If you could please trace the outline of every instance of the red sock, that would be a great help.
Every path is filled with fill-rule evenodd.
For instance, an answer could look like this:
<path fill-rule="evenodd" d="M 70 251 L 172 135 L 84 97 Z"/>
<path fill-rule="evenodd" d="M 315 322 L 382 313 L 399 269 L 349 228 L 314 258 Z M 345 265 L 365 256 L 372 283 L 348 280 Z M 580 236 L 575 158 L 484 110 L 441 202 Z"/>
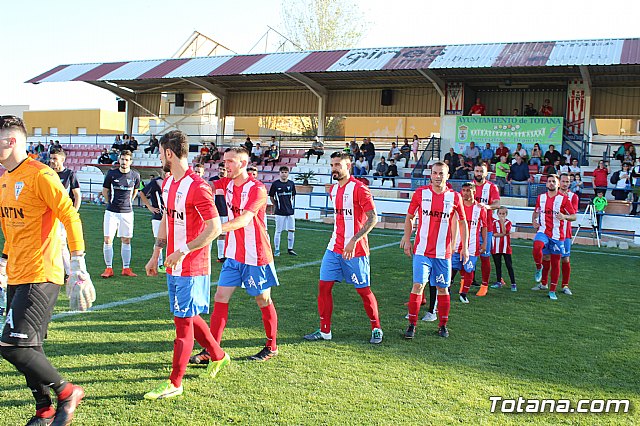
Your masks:
<path fill-rule="evenodd" d="M 198 315 L 193 318 L 194 338 L 209 353 L 214 361 L 218 361 L 224 357 L 225 353 L 214 339 L 208 326 L 204 320 Z"/>
<path fill-rule="evenodd" d="M 331 320 L 333 308 L 332 290 L 334 283 L 333 281 L 325 281 L 319 280 L 318 305 L 318 310 L 320 318 L 320 330 L 324 333 L 329 333 L 331 330 Z"/>
<path fill-rule="evenodd" d="M 555 292 L 557 285 L 559 281 L 560 273 L 560 267 L 561 255 L 555 254 L 551 254 L 551 278 L 550 291 Z"/>
<path fill-rule="evenodd" d="M 420 307 L 421 295 L 419 295 L 414 293 L 410 293 L 409 306 L 408 304 L 409 316 L 409 323 L 415 325 L 417 324 L 417 317 L 419 313 Z"/>
<path fill-rule="evenodd" d="M 562 272 L 562 287 L 568 287 L 570 278 L 571 270 L 570 262 L 561 262 Z"/>
<path fill-rule="evenodd" d="M 57 397 L 58 401 L 63 400 L 64 400 L 70 397 L 73 391 L 73 387 L 71 383 L 67 383 L 62 390 L 58 393 L 57 392 Z"/>
<path fill-rule="evenodd" d="M 540 269 L 542 267 L 543 255 L 542 251 L 544 247 L 544 243 L 541 241 L 534 241 L 533 248 L 533 258 L 537 269 Z"/>
<path fill-rule="evenodd" d="M 37 410 L 36 411 L 36 417 L 43 418 L 49 418 L 54 417 L 56 411 L 55 410 L 52 406 L 48 406 L 48 407 L 41 408 Z"/>
<path fill-rule="evenodd" d="M 464 282 L 463 284 L 462 293 L 467 295 L 469 291 L 474 277 L 474 273 L 472 272 L 467 272 L 463 270 L 462 272 L 461 270 L 461 275 Z"/>
<path fill-rule="evenodd" d="M 444 295 L 438 295 L 437 298 L 438 302 L 438 306 L 439 326 L 447 325 L 450 308 L 450 294 Z"/>
<path fill-rule="evenodd" d="M 262 318 L 263 323 L 267 339 L 265 345 L 265 346 L 270 347 L 274 352 L 277 348 L 277 343 L 276 339 L 278 327 L 278 319 L 276 310 L 272 301 L 270 304 L 266 306 L 261 308 Z"/>
<path fill-rule="evenodd" d="M 541 284 L 546 286 L 548 282 L 548 277 L 550 269 L 551 260 L 549 259 L 545 260 L 543 257 L 542 263 L 543 267 Z"/>
<path fill-rule="evenodd" d="M 221 302 L 215 302 L 213 312 L 210 319 L 210 331 L 215 341 L 219 344 L 221 343 L 221 338 L 227 323 L 228 318 L 228 314 L 229 304 Z"/>
<path fill-rule="evenodd" d="M 194 344 L 194 337 L 193 318 L 184 318 L 174 317 L 174 321 L 176 328 L 176 338 L 174 341 L 174 347 L 172 369 L 170 376 L 171 383 L 177 387 L 181 386 L 182 379 L 184 375 Z"/>
<path fill-rule="evenodd" d="M 490 278 L 491 270 L 491 263 L 489 255 L 485 257 L 480 255 L 481 263 L 482 285 L 488 285 L 488 282 Z"/>
<path fill-rule="evenodd" d="M 371 327 L 372 331 L 375 328 L 381 328 L 380 323 L 378 311 L 378 304 L 375 295 L 371 291 L 370 287 L 365 287 L 356 289 L 358 293 L 362 299 L 364 306 L 366 312 L 370 320 Z"/>

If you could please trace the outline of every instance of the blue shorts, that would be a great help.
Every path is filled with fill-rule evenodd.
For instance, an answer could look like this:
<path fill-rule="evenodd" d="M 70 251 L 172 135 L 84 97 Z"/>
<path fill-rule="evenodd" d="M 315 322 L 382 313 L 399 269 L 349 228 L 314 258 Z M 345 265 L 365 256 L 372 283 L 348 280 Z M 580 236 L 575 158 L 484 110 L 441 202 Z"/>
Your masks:
<path fill-rule="evenodd" d="M 432 286 L 435 286 L 441 288 L 448 288 L 451 280 L 451 259 L 441 259 L 431 258 L 420 255 L 413 255 L 413 283 L 425 284 L 428 283 Z"/>
<path fill-rule="evenodd" d="M 550 255 L 554 254 L 563 255 L 564 253 L 564 241 L 553 239 L 549 237 L 544 233 L 540 232 L 537 232 L 534 237 L 534 241 L 542 241 L 545 245 L 543 249 L 543 255 Z"/>
<path fill-rule="evenodd" d="M 482 257 L 487 257 L 491 256 L 491 252 L 493 240 L 493 232 L 487 232 L 487 243 L 485 251 L 479 255 Z M 482 244 L 483 240 L 482 235 L 480 235 L 480 244 Z"/>
<path fill-rule="evenodd" d="M 342 281 L 354 285 L 355 288 L 364 288 L 370 286 L 370 265 L 368 256 L 355 257 L 349 260 L 345 260 L 341 255 L 329 250 L 326 250 L 321 263 L 320 276 L 320 281 Z"/>
<path fill-rule="evenodd" d="M 224 263 L 220 273 L 218 287 L 243 287 L 249 295 L 254 297 L 263 293 L 273 286 L 278 286 L 279 283 L 273 262 L 262 266 L 254 266 L 241 263 L 233 259 L 228 258 Z"/>
<path fill-rule="evenodd" d="M 453 253 L 451 261 L 451 268 L 454 270 L 459 270 L 459 271 L 463 269 L 461 258 L 459 253 Z M 468 262 L 464 266 L 464 271 L 469 272 L 475 271 L 476 264 L 477 260 L 477 256 L 469 256 Z"/>
<path fill-rule="evenodd" d="M 167 282 L 170 305 L 170 309 L 175 317 L 186 318 L 193 317 L 200 314 L 209 312 L 210 298 L 210 275 L 196 276 L 174 276 L 167 273 Z"/>
<path fill-rule="evenodd" d="M 566 257 L 570 257 L 571 246 L 572 242 L 571 243 L 571 238 L 567 238 L 563 241 L 564 245 L 564 251 L 561 257 L 565 258 Z"/>

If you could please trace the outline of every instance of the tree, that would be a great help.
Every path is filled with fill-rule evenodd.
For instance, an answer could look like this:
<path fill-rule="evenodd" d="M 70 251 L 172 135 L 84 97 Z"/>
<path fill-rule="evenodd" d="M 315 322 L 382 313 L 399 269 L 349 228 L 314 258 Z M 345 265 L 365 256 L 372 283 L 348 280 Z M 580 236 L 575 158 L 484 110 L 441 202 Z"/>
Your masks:
<path fill-rule="evenodd" d="M 365 30 L 365 23 L 358 4 L 353 0 L 282 0 L 281 16 L 286 35 L 290 39 L 304 50 L 328 50 L 354 47 L 360 40 Z"/>

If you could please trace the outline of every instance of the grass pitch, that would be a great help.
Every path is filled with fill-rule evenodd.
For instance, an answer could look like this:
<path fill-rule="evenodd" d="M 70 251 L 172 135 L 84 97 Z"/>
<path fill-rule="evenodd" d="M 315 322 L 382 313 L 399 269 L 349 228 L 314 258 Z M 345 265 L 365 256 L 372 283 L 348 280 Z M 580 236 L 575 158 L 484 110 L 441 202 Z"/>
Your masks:
<path fill-rule="evenodd" d="M 419 323 L 415 340 L 406 342 L 402 336 L 411 281 L 411 262 L 397 247 L 401 234 L 386 230 L 375 230 L 370 238 L 371 253 L 372 288 L 379 301 L 385 343 L 376 347 L 369 344 L 369 322 L 356 291 L 344 284 L 334 286 L 333 340 L 329 342 L 304 342 L 301 337 L 317 328 L 316 294 L 320 262 L 330 236 L 331 227 L 299 220 L 295 247 L 299 257 L 282 256 L 275 259 L 281 286 L 272 292 L 279 316 L 279 356 L 263 364 L 244 360 L 265 344 L 260 312 L 253 299 L 239 289 L 231 300 L 229 322 L 221 345 L 232 356 L 232 364 L 214 379 L 199 378 L 202 368 L 189 367 L 184 382 L 185 396 L 163 401 L 144 401 L 141 396 L 169 375 L 174 334 L 168 298 L 162 294 L 132 303 L 129 299 L 166 291 L 165 277 L 144 277 L 143 268 L 153 249 L 149 214 L 137 209 L 132 265 L 139 278 L 115 277 L 106 281 L 98 276 L 104 268 L 102 257 L 102 208 L 83 205 L 82 212 L 88 256 L 87 261 L 98 295 L 96 305 L 123 302 L 94 312 L 59 317 L 51 323 L 45 351 L 64 377 L 84 387 L 87 395 L 76 415 L 75 425 L 97 425 L 331 424 L 342 425 L 371 424 L 629 424 L 638 421 L 637 405 L 640 400 L 640 337 L 636 325 L 640 304 L 637 293 L 640 252 L 597 249 L 575 246 L 572 256 L 572 297 L 560 294 L 557 302 L 550 301 L 543 293 L 531 291 L 533 271 L 530 243 L 514 240 L 514 264 L 519 291 L 490 290 L 487 298 L 471 296 L 469 306 L 457 302 L 458 283 L 454 284 L 449 326 L 451 337 L 443 340 L 435 334 L 437 323 Z M 490 396 L 556 399 L 631 399 L 633 408 L 626 414 L 490 414 Z M 33 414 L 33 401 L 21 375 L 5 361 L 0 361 L 0 424 L 21 425 Z M 55 314 L 64 313 L 69 305 L 62 290 Z M 119 241 L 115 242 L 114 271 L 120 272 Z M 216 281 L 221 265 L 213 263 L 212 280 Z"/>

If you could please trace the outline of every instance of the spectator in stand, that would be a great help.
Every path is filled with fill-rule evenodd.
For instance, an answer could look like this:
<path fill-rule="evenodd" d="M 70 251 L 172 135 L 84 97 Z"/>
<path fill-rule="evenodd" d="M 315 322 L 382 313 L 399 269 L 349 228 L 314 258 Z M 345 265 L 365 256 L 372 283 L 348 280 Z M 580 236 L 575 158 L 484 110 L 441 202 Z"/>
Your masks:
<path fill-rule="evenodd" d="M 471 107 L 469 111 L 469 115 L 486 115 L 486 108 L 484 104 L 482 104 L 481 99 L 477 97 L 475 104 Z"/>
<path fill-rule="evenodd" d="M 317 157 L 317 162 L 324 153 L 324 145 L 320 140 L 317 136 L 311 147 L 312 148 L 308 150 L 306 154 L 305 154 L 307 159 L 309 159 L 311 155 L 316 155 Z"/>
<path fill-rule="evenodd" d="M 130 141 L 130 137 L 128 134 L 124 134 L 120 144 L 118 148 L 119 152 L 123 151 L 121 150 L 126 150 L 128 146 Z"/>
<path fill-rule="evenodd" d="M 352 159 L 358 158 L 360 154 L 360 149 L 357 143 L 357 141 L 355 138 L 349 143 L 350 152 Z"/>
<path fill-rule="evenodd" d="M 392 142 L 391 147 L 388 154 L 388 158 L 398 160 L 400 157 L 400 153 L 401 155 L 400 149 L 397 147 L 395 142 Z M 406 141 L 407 141 L 406 137 L 405 140 Z"/>
<path fill-rule="evenodd" d="M 637 215 L 640 208 L 638 202 L 640 198 L 640 158 L 637 158 L 637 164 L 631 168 L 631 173 L 633 200 L 632 209 L 630 215 Z"/>
<path fill-rule="evenodd" d="M 388 170 L 386 176 L 391 178 L 392 186 L 396 187 L 395 186 L 395 177 L 398 177 L 398 171 L 396 163 L 395 165 L 395 161 L 392 157 L 389 161 L 389 163 Z M 383 184 L 384 182 L 385 178 L 384 180 L 383 178 Z"/>
<path fill-rule="evenodd" d="M 561 173 L 561 169 L 560 160 L 558 159 L 552 164 L 548 164 L 544 167 L 543 172 L 543 174 L 549 176 L 547 175 L 555 174 L 559 175 Z"/>
<path fill-rule="evenodd" d="M 276 145 L 277 144 L 272 144 L 269 149 L 265 151 L 264 158 L 264 162 L 265 166 L 269 164 L 270 161 L 274 166 L 279 160 L 279 151 Z"/>
<path fill-rule="evenodd" d="M 210 145 L 209 151 L 209 155 L 210 161 L 217 161 L 221 160 L 221 157 L 220 152 L 218 148 L 215 143 L 216 142 L 211 142 Z"/>
<path fill-rule="evenodd" d="M 210 157 L 210 150 L 208 146 L 207 147 L 206 142 L 202 142 L 202 146 L 200 149 L 199 156 L 196 157 L 195 160 L 196 163 L 201 163 L 203 164 L 209 161 Z"/>
<path fill-rule="evenodd" d="M 581 175 L 579 174 L 570 174 L 570 191 L 579 195 L 580 194 L 582 193 L 584 187 L 581 179 Z"/>
<path fill-rule="evenodd" d="M 354 176 L 358 177 L 361 176 L 367 175 L 368 171 L 368 163 L 365 159 L 365 157 L 361 154 L 358 158 L 353 167 L 354 171 Z"/>
<path fill-rule="evenodd" d="M 107 149 L 105 147 L 98 159 L 98 164 L 112 164 L 113 162 L 111 159 Z"/>
<path fill-rule="evenodd" d="M 504 157 L 508 160 L 510 153 L 509 148 L 504 145 L 504 142 L 499 142 L 499 146 L 495 151 L 493 162 L 496 163 L 500 162 L 501 158 Z"/>
<path fill-rule="evenodd" d="M 512 195 L 519 196 L 527 196 L 528 183 L 530 182 L 531 178 L 527 164 L 523 160 L 522 156 L 517 153 L 514 154 L 515 162 L 511 166 L 510 174 L 508 176 L 508 181 L 512 186 Z"/>
<path fill-rule="evenodd" d="M 534 104 L 535 103 L 531 102 L 527 105 L 525 105 L 524 116 L 537 116 L 538 114 L 538 112 L 534 106 Z"/>
<path fill-rule="evenodd" d="M 561 160 L 561 156 L 560 152 L 556 151 L 554 145 L 550 145 L 548 150 L 544 155 L 544 161 L 545 165 L 554 165 L 556 162 Z"/>
<path fill-rule="evenodd" d="M 248 153 L 251 153 L 254 145 L 249 136 L 247 136 L 243 145 L 245 149 L 246 149 Z"/>
<path fill-rule="evenodd" d="M 615 200 L 623 201 L 627 199 L 629 194 L 631 191 L 631 163 L 623 163 L 622 169 L 617 171 L 613 173 L 610 179 L 610 183 L 616 187 L 612 191 Z"/>
<path fill-rule="evenodd" d="M 499 108 L 496 110 L 496 114 L 494 115 L 499 116 L 503 116 L 503 110 L 500 108 Z"/>
<path fill-rule="evenodd" d="M 120 136 L 121 135 L 116 135 L 114 139 L 114 143 L 113 146 L 118 146 L 118 147 L 122 145 L 122 140 Z"/>
<path fill-rule="evenodd" d="M 352 159 L 353 157 L 351 153 L 350 143 L 346 141 L 345 146 L 343 149 L 343 152 L 347 153 Z"/>
<path fill-rule="evenodd" d="M 131 135 L 128 146 L 124 149 L 127 149 L 132 152 L 136 151 L 138 148 L 138 142 L 133 135 L 132 137 Z"/>
<path fill-rule="evenodd" d="M 464 157 L 462 154 L 458 154 L 457 166 L 454 171 L 452 175 L 453 179 L 461 180 L 465 180 L 469 179 L 469 173 L 473 171 L 473 165 L 465 163 Z"/>
<path fill-rule="evenodd" d="M 526 149 L 523 147 L 521 143 L 517 143 L 516 150 L 514 151 L 514 155 L 515 153 L 519 154 L 523 161 L 524 162 L 526 163 L 528 158 L 528 154 Z M 512 163 L 513 165 L 513 160 Z"/>
<path fill-rule="evenodd" d="M 580 175 L 582 171 L 579 165 L 578 164 L 578 159 L 576 158 L 572 158 L 571 163 L 571 164 L 568 168 L 568 172 L 572 174 L 575 174 Z"/>
<path fill-rule="evenodd" d="M 602 191 L 603 195 L 606 195 L 608 183 L 608 177 L 609 171 L 606 163 L 602 160 L 598 161 L 598 166 L 593 172 L 593 185 L 597 190 Z"/>
<path fill-rule="evenodd" d="M 501 156 L 500 161 L 496 165 L 496 186 L 498 186 L 500 193 L 500 195 L 504 195 L 504 190 L 507 182 L 507 178 L 510 171 L 510 166 L 507 161 L 507 156 Z"/>
<path fill-rule="evenodd" d="M 418 153 L 420 142 L 420 141 L 417 135 L 415 133 L 413 136 L 412 146 L 412 150 L 414 161 L 417 162 L 418 160 Z"/>
<path fill-rule="evenodd" d="M 457 168 L 459 164 L 458 155 L 455 151 L 453 147 L 451 147 L 448 153 L 444 155 L 444 160 L 447 161 L 452 174 Z"/>
<path fill-rule="evenodd" d="M 593 204 L 596 212 L 596 233 L 601 239 L 602 235 L 602 220 L 605 213 L 605 209 L 608 204 L 608 202 L 605 197 L 605 193 L 602 188 L 596 188 L 596 196 L 593 200 Z"/>
<path fill-rule="evenodd" d="M 623 162 L 626 162 L 630 164 L 634 164 L 636 160 L 636 155 L 635 146 L 631 145 L 626 149 L 625 150 L 623 158 Z"/>
<path fill-rule="evenodd" d="M 373 161 L 375 157 L 375 145 L 371 142 L 370 138 L 365 138 L 361 147 L 361 152 L 364 156 L 368 163 L 368 170 L 371 170 L 373 167 Z"/>
<path fill-rule="evenodd" d="M 404 142 L 403 146 L 400 147 L 400 151 L 401 153 L 399 157 L 398 156 L 398 161 L 404 158 L 405 160 L 405 168 L 408 168 L 409 166 L 410 157 L 411 153 L 411 149 L 412 149 L 407 139 L 405 139 Z"/>
<path fill-rule="evenodd" d="M 149 142 L 149 146 L 143 150 L 144 152 L 145 153 L 156 154 L 158 149 L 159 149 L 159 142 L 157 138 L 153 135 L 152 134 Z"/>
<path fill-rule="evenodd" d="M 529 161 L 529 164 L 538 166 L 538 172 L 542 166 L 542 160 L 543 154 L 541 149 L 538 143 L 535 143 L 533 148 L 532 150 L 531 157 Z"/>
<path fill-rule="evenodd" d="M 30 154 L 36 154 L 36 147 L 33 142 L 30 142 L 28 147 L 27 149 L 27 153 Z"/>
<path fill-rule="evenodd" d="M 519 116 L 520 114 L 519 115 L 519 110 L 516 108 L 515 107 L 512 111 L 512 116 Z"/>
<path fill-rule="evenodd" d="M 375 176 L 382 176 L 380 177 L 386 176 L 387 173 L 389 168 L 387 163 L 386 162 L 385 157 L 381 157 L 379 162 L 376 167 L 376 171 L 373 173 L 374 179 L 375 181 Z M 384 178 L 383 181 L 384 183 Z"/>
<path fill-rule="evenodd" d="M 567 148 L 564 153 L 563 156 L 562 160 L 562 164 L 570 165 L 572 161 L 572 155 L 571 150 Z"/>
<path fill-rule="evenodd" d="M 116 148 L 112 148 L 110 154 L 109 152 L 109 157 L 111 161 L 111 164 L 117 163 L 119 159 L 119 152 Z"/>
<path fill-rule="evenodd" d="M 45 147 L 43 143 L 41 142 L 40 141 L 36 147 L 36 153 L 40 154 L 44 152 L 45 151 Z"/>
<path fill-rule="evenodd" d="M 482 152 L 481 159 L 482 157 L 482 161 L 489 163 L 493 160 L 494 154 L 494 152 L 492 148 L 490 143 L 486 143 L 486 145 Z"/>
<path fill-rule="evenodd" d="M 252 149 L 250 153 L 251 161 L 257 165 L 260 165 L 262 161 L 264 153 L 262 148 L 261 147 L 260 143 L 256 143 L 256 144 Z"/>
<path fill-rule="evenodd" d="M 539 115 L 544 116 L 553 116 L 553 108 L 550 103 L 550 99 L 545 99 L 544 102 L 539 111 Z"/>
<path fill-rule="evenodd" d="M 478 162 L 478 158 L 480 157 L 480 153 L 474 142 L 472 141 L 467 147 L 464 152 L 464 155 L 465 161 L 470 161 L 473 165 L 474 166 L 479 163 Z"/>

